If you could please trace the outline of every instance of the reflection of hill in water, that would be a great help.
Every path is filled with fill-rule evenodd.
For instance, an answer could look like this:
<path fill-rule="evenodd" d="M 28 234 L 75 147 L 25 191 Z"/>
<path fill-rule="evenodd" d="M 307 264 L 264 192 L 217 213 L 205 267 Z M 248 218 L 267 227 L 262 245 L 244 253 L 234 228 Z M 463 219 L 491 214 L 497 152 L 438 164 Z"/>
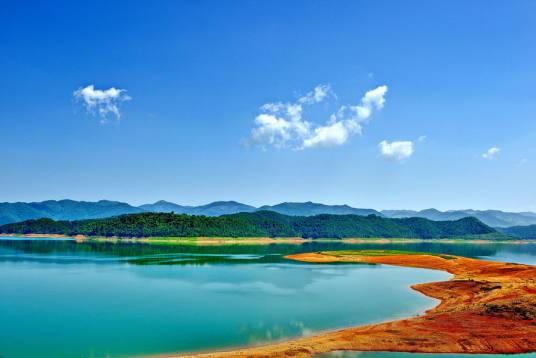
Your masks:
<path fill-rule="evenodd" d="M 281 256 L 295 253 L 331 250 L 360 249 L 386 249 L 441 253 L 470 257 L 487 256 L 493 256 L 500 252 L 506 252 L 514 254 L 523 254 L 536 255 L 536 244 L 512 244 L 496 243 L 480 244 L 433 242 L 401 243 L 371 243 L 349 244 L 340 242 L 309 242 L 301 244 L 237 245 L 215 245 L 207 246 L 185 245 L 157 245 L 133 243 L 112 243 L 92 242 L 78 243 L 68 240 L 64 241 L 22 240 L 0 240 L 0 254 L 19 252 L 30 254 L 54 254 L 58 256 L 77 256 L 79 260 L 88 255 L 97 255 L 108 259 L 121 258 L 135 264 L 172 264 L 176 265 L 187 264 L 218 263 L 273 263 L 282 261 Z M 242 255 L 230 257 L 224 255 Z"/>

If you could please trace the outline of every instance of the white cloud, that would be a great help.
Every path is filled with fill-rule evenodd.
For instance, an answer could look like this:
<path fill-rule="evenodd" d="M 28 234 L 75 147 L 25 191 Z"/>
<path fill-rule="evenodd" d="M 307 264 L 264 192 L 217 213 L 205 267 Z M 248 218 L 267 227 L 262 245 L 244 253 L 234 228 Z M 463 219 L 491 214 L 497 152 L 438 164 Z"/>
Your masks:
<path fill-rule="evenodd" d="M 384 140 L 378 144 L 382 156 L 387 159 L 397 161 L 402 161 L 412 156 L 414 152 L 414 143 L 411 141 L 397 141 L 389 142 Z"/>
<path fill-rule="evenodd" d="M 251 139 L 258 143 L 266 143 L 278 148 L 284 147 L 286 142 L 291 139 L 292 124 L 288 121 L 282 118 L 279 118 L 274 115 L 268 114 L 261 114 L 256 117 L 255 122 L 257 127 L 252 130 L 251 135 Z"/>
<path fill-rule="evenodd" d="M 328 121 L 323 125 L 313 123 L 303 119 L 304 107 L 319 103 L 330 97 L 337 97 L 328 85 L 318 85 L 310 92 L 291 103 L 278 102 L 266 104 L 260 107 L 261 113 L 255 119 L 256 127 L 252 129 L 249 142 L 264 148 L 268 145 L 279 148 L 305 149 L 315 147 L 330 147 L 344 145 L 353 134 L 361 134 L 363 123 L 369 120 L 374 111 L 381 110 L 385 103 L 385 96 L 388 86 L 380 86 L 365 93 L 358 105 L 341 106 L 337 112 L 331 115 Z"/>
<path fill-rule="evenodd" d="M 86 109 L 89 113 L 97 113 L 103 123 L 108 122 L 108 115 L 112 113 L 118 121 L 121 116 L 120 110 L 119 108 L 122 102 L 131 100 L 132 98 L 126 94 L 126 90 L 122 89 L 118 89 L 114 87 L 104 90 L 95 89 L 93 85 L 89 85 L 72 93 L 76 100 L 82 101 Z"/>
<path fill-rule="evenodd" d="M 496 147 L 492 147 L 489 149 L 481 155 L 483 159 L 492 160 L 496 159 L 500 151 L 500 148 Z"/>
<path fill-rule="evenodd" d="M 349 123 L 341 121 L 338 121 L 331 124 L 326 125 L 315 128 L 313 133 L 309 138 L 304 139 L 303 144 L 303 148 L 318 147 L 316 146 L 327 147 L 338 146 L 344 144 L 348 140 L 349 136 L 353 133 L 355 128 Z"/>
<path fill-rule="evenodd" d="M 362 99 L 362 106 L 367 107 L 365 108 L 370 108 L 374 106 L 378 109 L 382 109 L 384 105 L 385 101 L 385 97 L 384 97 L 388 90 L 388 86 L 384 85 L 368 91 Z"/>

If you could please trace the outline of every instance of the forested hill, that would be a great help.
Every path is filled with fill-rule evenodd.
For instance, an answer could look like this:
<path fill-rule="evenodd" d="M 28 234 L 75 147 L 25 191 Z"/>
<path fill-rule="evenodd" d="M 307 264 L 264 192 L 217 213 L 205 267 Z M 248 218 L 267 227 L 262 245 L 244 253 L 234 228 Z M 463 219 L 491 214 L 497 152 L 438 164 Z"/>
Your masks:
<path fill-rule="evenodd" d="M 242 213 L 212 217 L 167 213 L 149 213 L 131 214 L 108 218 L 73 221 L 55 221 L 51 219 L 36 219 L 0 226 L 0 233 L 13 233 L 26 234 L 31 233 L 100 236 L 139 237 L 159 236 L 170 237 L 292 237 L 315 238 L 368 238 L 372 237 L 391 238 L 419 238 L 428 239 L 462 237 L 478 237 L 483 236 L 505 238 L 493 229 L 474 218 L 470 217 L 454 221 L 433 221 L 422 218 L 389 219 L 373 215 L 366 216 L 325 214 L 313 216 L 288 216 L 269 211 L 260 211 L 249 213 Z"/>
<path fill-rule="evenodd" d="M 516 237 L 521 239 L 528 240 L 536 240 L 536 225 L 529 225 L 527 226 L 517 226 L 506 228 L 504 228 L 498 229 L 502 232 Z"/>

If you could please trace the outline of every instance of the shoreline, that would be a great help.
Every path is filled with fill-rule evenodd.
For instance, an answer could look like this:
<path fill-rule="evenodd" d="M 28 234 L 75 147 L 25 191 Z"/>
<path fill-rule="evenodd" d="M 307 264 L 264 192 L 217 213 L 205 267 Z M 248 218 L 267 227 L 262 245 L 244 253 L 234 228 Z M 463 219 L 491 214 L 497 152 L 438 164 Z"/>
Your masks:
<path fill-rule="evenodd" d="M 419 284 L 410 287 L 427 296 L 438 299 L 440 303 L 420 316 L 393 321 L 347 328 L 279 342 L 246 348 L 207 353 L 158 355 L 161 357 L 205 357 L 209 358 L 230 357 L 310 357 L 317 354 L 338 351 L 381 351 L 394 352 L 472 354 L 505 354 L 536 352 L 536 266 L 480 260 L 448 255 L 411 253 L 380 254 L 377 249 L 375 254 L 353 251 L 307 253 L 285 256 L 291 260 L 314 263 L 349 262 L 383 264 L 398 266 L 442 270 L 454 276 L 447 281 Z"/>
<path fill-rule="evenodd" d="M 208 245 L 245 244 L 275 244 L 279 243 L 296 244 L 324 242 L 354 244 L 369 243 L 385 244 L 396 243 L 421 243 L 419 242 L 448 243 L 487 244 L 525 244 L 536 243 L 536 240 L 494 240 L 472 239 L 454 239 L 450 238 L 438 239 L 398 238 L 356 238 L 334 239 L 327 238 L 311 239 L 306 239 L 298 237 L 283 237 L 279 238 L 263 237 L 245 237 L 241 238 L 223 237 L 152 237 L 136 238 L 114 237 L 104 237 L 80 235 L 76 235 L 72 236 L 60 234 L 41 234 L 33 233 L 31 234 L 0 234 L 0 237 L 44 238 L 59 239 L 72 239 L 79 243 L 89 242 L 130 243 L 153 244 L 173 244 Z"/>

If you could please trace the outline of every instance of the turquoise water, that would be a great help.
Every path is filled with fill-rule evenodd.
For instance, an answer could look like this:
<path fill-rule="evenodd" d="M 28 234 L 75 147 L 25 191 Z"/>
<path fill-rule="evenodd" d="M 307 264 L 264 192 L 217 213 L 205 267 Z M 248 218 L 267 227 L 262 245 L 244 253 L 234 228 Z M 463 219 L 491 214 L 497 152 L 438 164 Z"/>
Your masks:
<path fill-rule="evenodd" d="M 296 263 L 282 259 L 282 255 L 297 252 L 352 248 L 370 248 L 401 249 L 447 253 L 533 263 L 536 256 L 536 245 L 471 245 L 426 243 L 346 245 L 337 243 L 290 245 L 172 246 L 94 243 L 78 244 L 72 241 L 20 240 L 0 240 L 0 281 L 2 285 L 0 300 L 0 357 L 5 358 L 30 357 L 112 357 L 218 349 L 265 342 L 314 333 L 318 331 L 419 314 L 425 309 L 435 305 L 435 301 L 407 288 L 410 284 L 447 279 L 449 275 L 438 271 L 371 265 L 318 265 Z"/>

